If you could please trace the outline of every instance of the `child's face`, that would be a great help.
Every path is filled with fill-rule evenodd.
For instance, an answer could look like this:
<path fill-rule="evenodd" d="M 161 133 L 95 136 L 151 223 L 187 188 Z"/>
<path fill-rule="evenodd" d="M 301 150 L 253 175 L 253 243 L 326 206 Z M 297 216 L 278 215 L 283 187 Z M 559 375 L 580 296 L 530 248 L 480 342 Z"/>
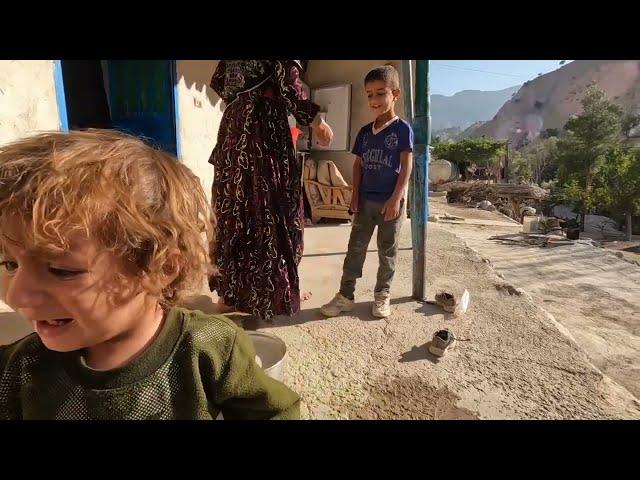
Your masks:
<path fill-rule="evenodd" d="M 368 98 L 368 104 L 374 116 L 377 118 L 391 111 L 399 94 L 399 90 L 394 90 L 385 82 L 381 80 L 376 80 L 367 83 L 365 86 L 365 90 Z"/>
<path fill-rule="evenodd" d="M 141 316 L 150 308 L 149 296 L 138 287 L 131 276 L 124 275 L 124 280 L 118 283 L 118 287 L 129 289 L 116 301 L 109 288 L 113 283 L 113 274 L 122 270 L 112 253 L 101 252 L 95 242 L 77 236 L 70 251 L 58 256 L 47 257 L 27 251 L 21 243 L 19 222 L 9 222 L 0 233 L 0 243 L 4 252 L 0 252 L 0 298 L 30 323 L 48 349 L 63 352 L 94 347 L 134 332 Z"/>

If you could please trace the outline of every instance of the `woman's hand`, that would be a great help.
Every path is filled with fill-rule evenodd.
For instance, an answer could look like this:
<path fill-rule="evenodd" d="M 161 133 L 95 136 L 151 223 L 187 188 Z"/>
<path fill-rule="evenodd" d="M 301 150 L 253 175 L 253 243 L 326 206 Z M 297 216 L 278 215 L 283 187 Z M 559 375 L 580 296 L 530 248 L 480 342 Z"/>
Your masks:
<path fill-rule="evenodd" d="M 324 120 L 319 114 L 318 116 L 311 125 L 312 130 L 314 135 L 317 139 L 318 143 L 322 146 L 328 146 L 331 142 L 333 138 L 333 132 L 331 128 Z"/>

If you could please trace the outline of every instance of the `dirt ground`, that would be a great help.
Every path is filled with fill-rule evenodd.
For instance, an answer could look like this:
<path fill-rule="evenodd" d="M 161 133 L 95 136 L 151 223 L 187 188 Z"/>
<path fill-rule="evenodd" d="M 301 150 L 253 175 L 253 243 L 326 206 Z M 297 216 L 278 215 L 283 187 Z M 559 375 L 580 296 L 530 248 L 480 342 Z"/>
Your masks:
<path fill-rule="evenodd" d="M 604 248 L 615 251 L 621 252 L 624 259 L 640 264 L 640 239 L 634 241 L 621 241 L 603 240 L 599 240 Z M 598 240 L 598 237 L 594 235 L 592 238 Z"/>
<path fill-rule="evenodd" d="M 550 248 L 512 243 L 511 239 L 521 230 L 519 226 L 472 225 L 469 221 L 441 224 L 448 230 L 463 238 L 469 246 L 490 260 L 497 272 L 516 287 L 521 287 L 531 294 L 536 302 L 553 315 L 570 333 L 597 367 L 636 396 L 640 398 L 640 268 L 631 259 L 623 260 L 617 257 L 611 249 L 621 250 L 630 247 L 623 242 L 609 243 L 607 248 L 599 248 L 584 242 Z M 432 203 L 432 211 L 471 218 L 489 216 L 494 214 L 464 207 Z"/>
<path fill-rule="evenodd" d="M 277 319 L 273 324 L 245 323 L 245 327 L 268 331 L 282 337 L 289 346 L 285 381 L 303 396 L 303 417 L 314 419 L 512 419 L 640 418 L 640 405 L 631 394 L 595 367 L 567 330 L 526 294 L 516 290 L 496 272 L 487 260 L 465 245 L 464 241 L 438 224 L 429 224 L 428 245 L 428 299 L 440 288 L 459 292 L 465 287 L 471 292 L 471 308 L 462 318 L 453 318 L 435 306 L 411 299 L 411 268 L 410 229 L 408 221 L 402 232 L 391 317 L 383 321 L 372 317 L 370 311 L 377 261 L 375 237 L 370 245 L 362 279 L 357 285 L 355 310 L 351 314 L 324 320 L 318 309 L 337 289 L 349 231 L 348 225 L 311 228 L 305 233 L 306 253 L 300 268 L 304 286 L 315 294 L 298 317 Z M 432 335 L 439 328 L 449 328 L 460 339 L 456 348 L 440 360 L 426 350 Z M 492 213 L 473 211 L 477 221 L 511 225 L 515 223 Z M 202 296 L 199 300 L 211 306 L 211 298 Z"/>

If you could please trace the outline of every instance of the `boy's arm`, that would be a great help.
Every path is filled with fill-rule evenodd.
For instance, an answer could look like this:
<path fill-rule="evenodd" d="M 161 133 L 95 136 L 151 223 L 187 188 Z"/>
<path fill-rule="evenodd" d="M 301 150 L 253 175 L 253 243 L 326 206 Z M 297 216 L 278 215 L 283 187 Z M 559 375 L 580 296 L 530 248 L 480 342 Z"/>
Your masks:
<path fill-rule="evenodd" d="M 353 213 L 355 213 L 358 211 L 358 207 L 359 193 L 362 175 L 362 158 L 356 154 L 355 157 L 353 167 L 353 187 L 352 198 L 350 208 Z"/>
<path fill-rule="evenodd" d="M 356 213 L 359 208 L 359 194 L 362 177 L 363 153 L 362 139 L 365 126 L 358 133 L 351 152 L 355 157 L 353 167 L 353 186 L 352 199 L 350 205 L 351 213 Z"/>
<path fill-rule="evenodd" d="M 221 412 L 225 420 L 254 419 L 300 419 L 300 400 L 298 395 L 282 383 L 266 375 L 263 370 L 255 361 L 255 350 L 251 340 L 244 330 L 238 327 L 232 349 L 216 388 L 215 401 L 221 408 Z"/>
<path fill-rule="evenodd" d="M 413 162 L 411 150 L 404 150 L 400 155 L 401 170 L 397 180 L 393 194 L 385 204 L 382 211 L 385 216 L 384 220 L 387 221 L 397 218 L 400 214 L 400 208 L 401 200 L 406 197 L 408 185 L 412 170 Z"/>

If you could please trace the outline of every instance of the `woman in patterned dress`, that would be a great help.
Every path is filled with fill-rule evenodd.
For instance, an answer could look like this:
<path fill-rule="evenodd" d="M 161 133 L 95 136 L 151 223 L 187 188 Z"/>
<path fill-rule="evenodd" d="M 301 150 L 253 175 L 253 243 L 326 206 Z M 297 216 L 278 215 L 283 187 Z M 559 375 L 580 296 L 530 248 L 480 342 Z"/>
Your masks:
<path fill-rule="evenodd" d="M 276 315 L 295 315 L 300 309 L 301 294 L 298 268 L 303 248 L 303 212 L 302 167 L 297 160 L 288 121 L 289 112 L 302 125 L 309 125 L 320 144 L 328 145 L 334 134 L 318 113 L 319 107 L 307 98 L 300 79 L 303 72 L 302 62 L 293 60 L 223 60 L 218 65 L 211 81 L 211 87 L 226 104 L 217 142 L 209 160 L 214 166 L 212 201 L 217 220 L 216 241 L 212 250 L 212 260 L 217 271 L 209 279 L 210 290 L 218 292 L 220 311 L 238 311 L 252 314 L 258 318 L 270 321 Z"/>

